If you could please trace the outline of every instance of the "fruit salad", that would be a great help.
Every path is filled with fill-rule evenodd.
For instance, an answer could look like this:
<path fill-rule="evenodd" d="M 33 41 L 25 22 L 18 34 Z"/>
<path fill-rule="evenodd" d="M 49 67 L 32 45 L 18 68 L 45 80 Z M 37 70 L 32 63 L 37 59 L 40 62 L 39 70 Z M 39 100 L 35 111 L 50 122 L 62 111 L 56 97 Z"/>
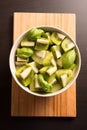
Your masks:
<path fill-rule="evenodd" d="M 20 43 L 16 51 L 15 58 L 15 62 L 16 72 L 15 74 L 20 83 L 25 87 L 28 87 L 30 90 L 31 91 L 38 93 L 52 93 L 57 91 L 67 86 L 68 83 L 73 79 L 77 66 L 77 53 L 75 45 L 71 39 L 66 35 L 56 31 L 47 31 L 41 28 L 32 28 L 31 30 L 27 32 L 27 33 L 23 38 Z"/>

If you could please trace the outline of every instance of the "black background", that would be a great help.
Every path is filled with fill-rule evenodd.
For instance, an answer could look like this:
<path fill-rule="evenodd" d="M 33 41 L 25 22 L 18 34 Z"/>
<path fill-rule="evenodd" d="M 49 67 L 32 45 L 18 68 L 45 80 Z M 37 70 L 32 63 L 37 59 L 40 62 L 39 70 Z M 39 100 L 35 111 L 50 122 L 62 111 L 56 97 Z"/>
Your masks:
<path fill-rule="evenodd" d="M 26 129 L 24 130 L 31 129 L 38 129 L 42 130 L 46 129 L 55 130 L 61 129 L 62 130 L 66 129 L 75 130 L 79 130 L 86 129 L 87 125 L 87 59 L 87 10 L 87 1 L 85 0 L 35 0 L 1 0 L 0 3 L 0 130 L 4 130 L 6 129 L 8 130 L 13 129 L 11 130 L 20 129 Z M 13 28 L 13 13 L 16 12 L 36 12 L 65 13 L 75 13 L 76 15 L 76 40 L 80 50 L 82 59 L 82 64 L 80 74 L 77 80 L 77 93 L 76 91 L 77 97 L 77 117 L 75 118 L 61 118 L 55 117 L 57 118 L 51 117 L 52 118 L 46 117 L 35 117 L 37 118 L 31 117 L 11 117 L 11 113 L 10 115 L 11 109 L 11 75 L 9 67 L 9 55 L 12 44 Z"/>

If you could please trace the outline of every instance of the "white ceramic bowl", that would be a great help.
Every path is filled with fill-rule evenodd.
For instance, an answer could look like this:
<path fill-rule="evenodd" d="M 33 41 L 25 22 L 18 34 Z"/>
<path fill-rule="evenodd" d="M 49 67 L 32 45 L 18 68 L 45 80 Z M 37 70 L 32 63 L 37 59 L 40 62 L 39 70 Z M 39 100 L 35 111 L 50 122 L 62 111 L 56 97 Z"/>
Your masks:
<path fill-rule="evenodd" d="M 15 58 L 16 50 L 19 45 L 21 40 L 31 28 L 19 36 L 18 38 L 13 45 L 10 53 L 9 61 L 11 73 L 14 79 L 20 88 L 22 88 L 22 89 L 30 94 L 37 96 L 44 97 L 54 96 L 59 94 L 63 92 L 69 88 L 74 82 L 77 78 L 80 71 L 81 65 L 81 57 L 79 49 L 77 45 L 71 37 L 70 35 L 60 29 L 55 27 L 45 26 L 40 26 L 42 27 L 38 27 L 36 28 L 41 28 L 47 31 L 56 31 L 61 33 L 65 35 L 71 39 L 71 40 L 75 45 L 77 52 L 77 58 L 78 56 L 77 60 L 77 64 L 78 62 L 77 67 L 78 65 L 74 78 L 66 85 L 67 86 L 53 93 L 40 94 L 35 92 L 33 92 L 30 90 L 28 89 L 30 88 L 25 87 L 20 83 L 15 75 L 16 70 L 15 65 Z"/>

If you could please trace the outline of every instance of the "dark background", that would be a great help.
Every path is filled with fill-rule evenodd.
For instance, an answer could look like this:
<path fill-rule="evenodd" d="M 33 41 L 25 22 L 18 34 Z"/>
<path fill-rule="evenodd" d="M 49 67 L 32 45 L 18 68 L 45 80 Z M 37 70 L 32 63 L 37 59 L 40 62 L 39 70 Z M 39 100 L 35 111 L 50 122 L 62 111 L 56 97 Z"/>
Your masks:
<path fill-rule="evenodd" d="M 9 130 L 22 129 L 28 130 L 26 129 L 38 129 L 43 130 L 45 129 L 56 130 L 58 129 L 65 130 L 63 129 L 78 130 L 86 129 L 87 125 L 87 65 L 87 37 L 87 0 L 37 0 L 1 0 L 0 3 L 0 130 L 5 130 L 5 129 Z M 37 118 L 31 117 L 24 117 L 26 118 L 20 117 L 11 117 L 10 113 L 11 111 L 11 75 L 9 67 L 9 55 L 12 44 L 13 28 L 13 13 L 16 12 L 37 12 L 66 13 L 75 13 L 76 15 L 76 40 L 80 50 L 82 59 L 82 64 L 80 74 L 77 80 L 77 117 L 75 118 L 57 118 L 59 117 L 54 118 L 42 117 L 43 118 L 35 117 Z"/>

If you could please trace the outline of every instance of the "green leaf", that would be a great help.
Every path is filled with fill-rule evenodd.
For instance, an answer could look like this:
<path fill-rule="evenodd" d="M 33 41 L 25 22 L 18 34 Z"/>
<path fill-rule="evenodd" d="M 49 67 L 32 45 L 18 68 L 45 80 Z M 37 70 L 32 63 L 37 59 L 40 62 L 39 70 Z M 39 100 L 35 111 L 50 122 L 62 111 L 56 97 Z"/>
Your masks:
<path fill-rule="evenodd" d="M 63 68 L 65 68 L 66 69 L 71 67 L 72 65 L 73 64 L 74 64 L 76 57 L 76 53 L 74 48 L 73 50 L 71 50 L 63 54 L 62 59 L 62 64 Z"/>
<path fill-rule="evenodd" d="M 18 48 L 17 51 L 17 56 L 21 58 L 28 58 L 33 55 L 34 52 L 33 51 L 31 48 Z"/>
<path fill-rule="evenodd" d="M 30 40 L 31 40 L 35 41 L 38 37 L 39 39 L 43 34 L 44 36 L 45 31 L 44 33 L 44 30 L 35 28 L 33 28 L 28 32 L 27 36 L 29 41 Z"/>
<path fill-rule="evenodd" d="M 41 87 L 44 92 L 51 92 L 53 86 L 50 84 L 45 80 L 44 81 L 43 75 L 39 74 L 38 76 L 38 80 L 41 86 Z"/>

